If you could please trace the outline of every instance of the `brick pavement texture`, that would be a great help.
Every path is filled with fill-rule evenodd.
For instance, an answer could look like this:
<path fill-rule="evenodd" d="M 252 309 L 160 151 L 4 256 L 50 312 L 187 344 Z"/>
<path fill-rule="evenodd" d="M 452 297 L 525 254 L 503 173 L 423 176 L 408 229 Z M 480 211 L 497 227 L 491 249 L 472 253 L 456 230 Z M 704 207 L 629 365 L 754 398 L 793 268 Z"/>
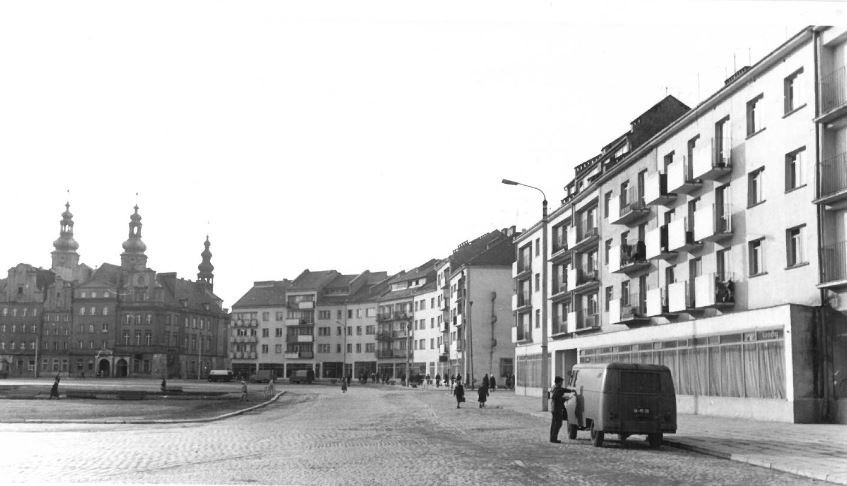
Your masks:
<path fill-rule="evenodd" d="M 811 480 L 768 469 L 754 467 L 667 447 L 651 450 L 643 440 L 610 441 L 601 449 L 592 447 L 585 432 L 576 440 L 553 445 L 546 441 L 549 415 L 537 411 L 540 400 L 499 392 L 491 396 L 488 409 L 467 406 L 458 410 L 448 393 L 387 387 L 352 387 L 346 395 L 333 387 L 286 387 L 287 393 L 269 407 L 222 421 L 192 424 L 110 425 L 0 424 L 0 467 L 6 483 L 70 482 L 74 483 L 309 484 L 550 484 L 563 481 L 572 484 L 740 484 L 815 484 Z"/>

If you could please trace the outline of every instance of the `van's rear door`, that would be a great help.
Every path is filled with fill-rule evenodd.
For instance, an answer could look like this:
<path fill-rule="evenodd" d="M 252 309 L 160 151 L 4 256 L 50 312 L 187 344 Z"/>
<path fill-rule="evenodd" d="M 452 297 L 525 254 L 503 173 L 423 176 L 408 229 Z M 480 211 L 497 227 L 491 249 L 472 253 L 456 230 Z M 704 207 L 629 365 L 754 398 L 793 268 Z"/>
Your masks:
<path fill-rule="evenodd" d="M 620 370 L 620 391 L 619 412 L 621 419 L 621 428 L 628 433 L 648 433 L 660 431 L 660 417 L 662 417 L 662 376 L 659 372 L 644 370 Z"/>

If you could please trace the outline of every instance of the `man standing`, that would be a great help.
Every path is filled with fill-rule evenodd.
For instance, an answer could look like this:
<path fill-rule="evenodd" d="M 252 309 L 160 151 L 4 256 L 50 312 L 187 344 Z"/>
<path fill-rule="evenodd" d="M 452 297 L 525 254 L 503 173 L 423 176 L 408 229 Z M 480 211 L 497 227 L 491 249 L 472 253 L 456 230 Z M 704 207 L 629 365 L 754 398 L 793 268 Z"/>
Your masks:
<path fill-rule="evenodd" d="M 555 386 L 552 391 L 551 397 L 552 407 L 551 406 L 552 419 L 550 431 L 550 443 L 562 443 L 558 438 L 558 434 L 562 426 L 564 414 L 564 388 L 562 388 L 563 378 L 560 376 L 556 376 L 554 380 Z"/>

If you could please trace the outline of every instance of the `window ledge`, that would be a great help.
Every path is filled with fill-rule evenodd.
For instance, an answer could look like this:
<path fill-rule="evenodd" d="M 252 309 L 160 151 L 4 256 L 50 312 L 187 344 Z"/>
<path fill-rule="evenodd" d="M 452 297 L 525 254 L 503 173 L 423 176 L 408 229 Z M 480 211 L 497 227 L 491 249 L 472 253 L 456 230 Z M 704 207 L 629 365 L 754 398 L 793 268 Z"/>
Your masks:
<path fill-rule="evenodd" d="M 798 190 L 806 187 L 807 185 L 805 182 L 804 184 L 791 188 L 785 190 L 786 195 L 787 194 Z"/>
<path fill-rule="evenodd" d="M 786 113 L 783 115 L 783 119 L 793 114 L 807 106 L 807 103 L 803 103 L 803 104 Z"/>
<path fill-rule="evenodd" d="M 766 127 L 764 127 L 752 133 L 747 135 L 746 140 L 749 140 L 759 134 L 766 130 Z"/>
<path fill-rule="evenodd" d="M 766 199 L 747 206 L 747 209 L 751 209 L 760 205 L 764 204 L 767 200 Z"/>
<path fill-rule="evenodd" d="M 763 276 L 768 274 L 768 272 L 759 272 L 761 273 L 753 274 L 749 275 L 748 278 L 753 278 Z"/>
<path fill-rule="evenodd" d="M 785 267 L 785 270 L 788 270 L 802 267 L 810 265 L 810 263 L 808 262 L 801 262 L 791 266 Z"/>

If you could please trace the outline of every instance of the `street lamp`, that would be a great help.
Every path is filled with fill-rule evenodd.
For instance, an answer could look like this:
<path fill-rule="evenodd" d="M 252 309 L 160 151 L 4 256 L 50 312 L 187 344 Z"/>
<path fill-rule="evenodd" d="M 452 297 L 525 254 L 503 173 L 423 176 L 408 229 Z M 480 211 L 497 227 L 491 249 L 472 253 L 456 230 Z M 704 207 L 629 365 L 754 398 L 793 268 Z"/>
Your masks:
<path fill-rule="evenodd" d="M 546 196 L 542 190 L 536 187 L 507 179 L 502 179 L 502 183 L 508 185 L 518 185 L 534 189 L 540 192 L 543 198 L 542 209 L 542 259 L 541 280 L 542 284 L 541 323 L 541 360 L 542 364 L 541 369 L 542 393 L 542 411 L 548 411 L 548 403 L 547 399 L 549 379 L 548 359 L 548 337 L 547 314 L 547 221 L 548 205 Z"/>

